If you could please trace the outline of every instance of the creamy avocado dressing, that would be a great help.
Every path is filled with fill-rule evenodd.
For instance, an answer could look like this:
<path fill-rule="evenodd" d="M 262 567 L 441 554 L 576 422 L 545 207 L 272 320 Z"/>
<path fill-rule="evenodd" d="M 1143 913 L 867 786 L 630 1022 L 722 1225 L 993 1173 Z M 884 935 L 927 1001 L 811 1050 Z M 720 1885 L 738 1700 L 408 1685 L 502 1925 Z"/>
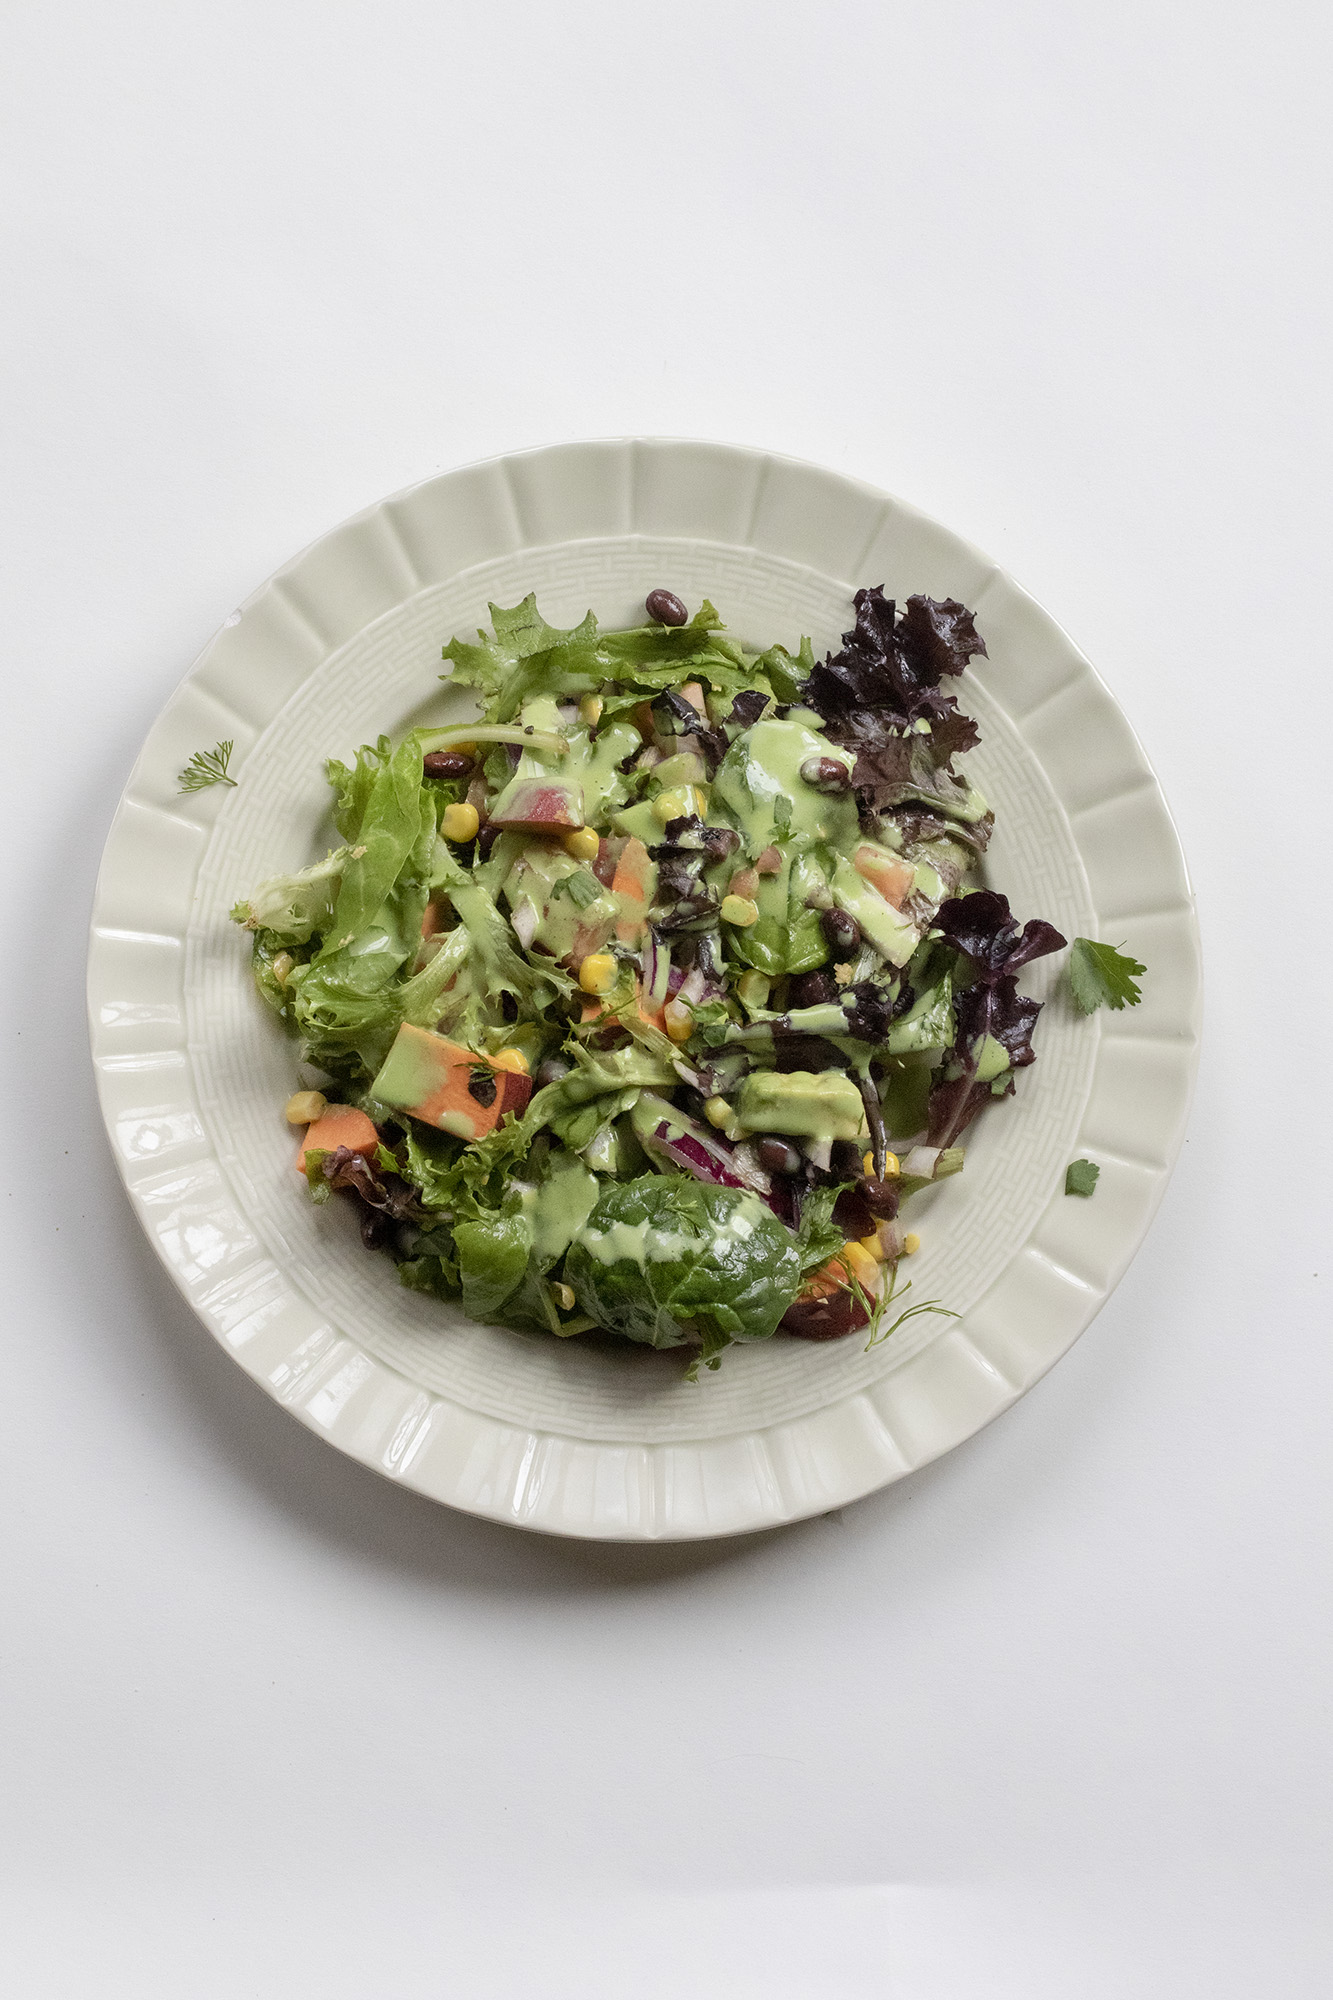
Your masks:
<path fill-rule="evenodd" d="M 596 1176 L 570 1154 L 562 1153 L 554 1157 L 548 1179 L 539 1187 L 523 1190 L 523 1205 L 532 1230 L 534 1254 L 545 1267 L 561 1258 L 584 1226 L 598 1199 L 599 1185 Z"/>
<path fill-rule="evenodd" d="M 816 790 L 799 775 L 802 763 L 831 758 L 850 774 L 855 762 L 854 754 L 831 745 L 824 736 L 791 717 L 759 721 L 735 740 L 719 767 L 712 790 L 738 825 L 751 859 L 774 843 L 784 850 L 820 843 L 842 847 L 855 839 L 858 831 L 857 807 L 850 792 L 827 794 Z M 779 799 L 790 802 L 790 821 L 783 825 Z"/>

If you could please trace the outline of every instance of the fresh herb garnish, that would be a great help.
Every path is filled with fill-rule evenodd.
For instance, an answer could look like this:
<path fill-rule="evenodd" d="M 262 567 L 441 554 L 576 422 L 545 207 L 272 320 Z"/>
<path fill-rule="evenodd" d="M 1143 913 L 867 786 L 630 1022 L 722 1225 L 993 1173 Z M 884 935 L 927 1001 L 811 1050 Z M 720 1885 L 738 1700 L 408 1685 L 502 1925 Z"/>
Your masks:
<path fill-rule="evenodd" d="M 228 775 L 228 766 L 234 745 L 232 740 L 225 740 L 217 744 L 212 750 L 195 753 L 178 776 L 178 788 L 181 793 L 192 793 L 220 783 L 235 788 L 237 781 Z"/>
<path fill-rule="evenodd" d="M 1082 937 L 1074 939 L 1069 964 L 1069 980 L 1075 1002 L 1082 1013 L 1090 1014 L 1103 1005 L 1117 1011 L 1140 1003 L 1142 993 L 1135 981 L 1146 973 L 1146 966 L 1112 946 Z"/>
<path fill-rule="evenodd" d="M 585 910 L 601 895 L 602 889 L 596 878 L 587 869 L 579 869 L 557 880 L 551 892 L 551 901 L 564 897 L 571 899 L 580 911 Z"/>
<path fill-rule="evenodd" d="M 1065 1196 L 1090 1197 L 1094 1194 L 1100 1174 L 1100 1166 L 1086 1159 L 1080 1159 L 1068 1165 L 1065 1181 Z"/>
<path fill-rule="evenodd" d="M 773 801 L 772 812 L 773 825 L 775 833 L 781 836 L 789 832 L 792 820 L 793 806 L 792 800 L 784 794 L 778 793 Z"/>
<path fill-rule="evenodd" d="M 901 1311 L 889 1324 L 885 1324 L 889 1307 L 913 1287 L 911 1280 L 900 1286 L 898 1280 L 901 1266 L 895 1262 L 890 1268 L 889 1284 L 877 1300 L 872 1298 L 852 1275 L 851 1285 L 869 1316 L 869 1338 L 866 1344 L 866 1351 L 887 1341 L 907 1320 L 928 1313 L 957 1319 L 961 1316 L 956 1311 L 946 1308 L 937 1300 L 922 1301 Z"/>

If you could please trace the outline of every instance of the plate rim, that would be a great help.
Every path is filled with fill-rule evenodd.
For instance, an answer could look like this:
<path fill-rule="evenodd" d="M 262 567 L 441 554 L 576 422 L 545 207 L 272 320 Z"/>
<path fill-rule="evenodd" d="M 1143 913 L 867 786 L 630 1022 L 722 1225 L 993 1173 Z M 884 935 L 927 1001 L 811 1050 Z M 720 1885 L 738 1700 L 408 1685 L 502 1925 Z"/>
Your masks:
<path fill-rule="evenodd" d="M 315 537 L 254 589 L 208 640 L 157 714 L 126 782 L 103 846 L 91 912 L 87 992 L 90 1037 L 99 1099 L 122 1184 L 153 1248 L 196 1315 L 260 1386 L 344 1454 L 447 1505 L 531 1531 L 598 1540 L 695 1540 L 761 1530 L 833 1510 L 912 1472 L 976 1433 L 1035 1384 L 1091 1323 L 1140 1246 L 1159 1205 L 1185 1136 L 1201 1044 L 1202 984 L 1196 901 L 1178 829 L 1142 741 L 1102 677 L 1061 625 L 997 563 L 945 525 L 867 481 L 783 454 L 708 440 L 634 435 L 549 444 L 472 461 L 399 488 Z M 277 1384 L 263 1340 L 249 1356 L 225 1313 L 215 1300 L 206 1305 L 180 1254 L 179 1214 L 115 1141 L 125 1093 L 105 1033 L 109 939 L 146 965 L 145 954 L 178 942 L 182 967 L 190 919 L 187 896 L 179 934 L 106 923 L 116 909 L 116 873 L 140 775 L 176 703 L 199 684 L 226 635 L 327 551 L 423 496 L 480 479 L 502 479 L 511 493 L 552 467 L 559 482 L 607 463 L 608 452 L 625 457 L 632 480 L 637 453 L 696 455 L 752 470 L 759 497 L 773 475 L 847 496 L 888 520 L 891 511 L 962 552 L 1062 645 L 1131 743 L 1173 856 L 1183 894 L 1163 911 L 1181 930 L 1190 972 L 1175 1035 L 1110 1037 L 1124 1048 L 1149 1040 L 1170 1050 L 1174 1120 L 1106 1283 L 1081 1286 L 1087 1297 L 1063 1334 L 987 1401 L 972 1382 L 958 1389 L 952 1424 L 919 1410 L 904 1435 L 865 1389 L 798 1419 L 693 1443 L 602 1443 L 501 1425 L 485 1416 L 426 1391 L 332 1329 L 307 1375 Z M 416 1429 L 370 1442 L 366 1426 L 340 1423 L 347 1402 L 364 1404 L 381 1373 L 412 1391 Z M 324 650 L 279 700 L 255 738 L 320 665 L 394 605 L 390 604 L 343 635 L 315 633 Z M 451 1460 L 479 1454 L 490 1463 L 487 1476 L 465 1487 L 440 1475 Z M 202 837 L 190 884 L 206 851 L 211 816 L 206 805 L 199 817 L 174 816 Z M 521 540 L 508 553 L 581 538 L 567 535 Z M 408 555 L 416 586 L 397 597 L 400 605 L 440 578 L 423 578 Z M 183 1047 L 176 1062 L 188 1113 L 189 1055 Z M 597 1500 L 599 1477 L 623 1488 L 613 1503 Z M 552 1479 L 550 1446 L 563 1446 L 569 1463 Z M 559 1504 L 557 1487 L 577 1491 L 577 1506 Z M 985 1298 L 1030 1247 L 1035 1228 Z M 340 1405 L 329 1383 L 353 1378 Z M 483 555 L 452 566 L 456 576 L 486 560 Z M 586 540 L 644 531 L 614 527 Z M 250 1303 L 249 1318 L 262 1317 L 271 1302 Z M 1088 1024 L 1099 1037 L 1098 1063 L 1106 1016 Z M 680 1466 L 681 1453 L 717 1463 Z M 953 1328 L 924 1353 L 946 1350 Z M 719 541 L 697 531 L 674 538 Z"/>

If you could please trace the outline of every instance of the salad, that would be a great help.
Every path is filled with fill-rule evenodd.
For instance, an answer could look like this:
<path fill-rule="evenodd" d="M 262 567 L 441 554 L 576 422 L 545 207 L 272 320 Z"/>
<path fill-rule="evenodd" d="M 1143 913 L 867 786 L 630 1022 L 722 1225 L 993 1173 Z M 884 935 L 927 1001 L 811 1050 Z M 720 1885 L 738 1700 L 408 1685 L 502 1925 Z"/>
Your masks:
<path fill-rule="evenodd" d="M 963 1169 L 965 1131 L 1031 1061 L 1039 1003 L 1017 991 L 1020 968 L 1066 943 L 1048 922 L 1016 923 L 1004 895 L 976 883 L 994 817 L 961 763 L 979 736 L 948 686 L 986 648 L 963 604 L 858 590 L 854 625 L 836 654 L 751 649 L 728 634 L 710 603 L 693 614 L 668 590 L 650 593 L 642 626 L 602 632 L 592 614 L 570 631 L 546 624 L 531 595 L 511 610 L 491 605 L 492 631 L 445 646 L 449 683 L 476 691 L 478 720 L 385 738 L 327 766 L 340 845 L 312 867 L 267 881 L 231 913 L 251 934 L 257 987 L 320 1078 L 288 1101 L 287 1119 L 304 1128 L 296 1161 L 316 1202 L 340 1192 L 357 1205 L 364 1244 L 392 1260 L 403 1285 L 459 1303 L 471 1317 L 545 1335 L 625 1340 L 684 1351 L 691 1377 L 735 1342 L 879 1333 L 901 1260 L 918 1247 L 901 1214 L 915 1192 Z"/>

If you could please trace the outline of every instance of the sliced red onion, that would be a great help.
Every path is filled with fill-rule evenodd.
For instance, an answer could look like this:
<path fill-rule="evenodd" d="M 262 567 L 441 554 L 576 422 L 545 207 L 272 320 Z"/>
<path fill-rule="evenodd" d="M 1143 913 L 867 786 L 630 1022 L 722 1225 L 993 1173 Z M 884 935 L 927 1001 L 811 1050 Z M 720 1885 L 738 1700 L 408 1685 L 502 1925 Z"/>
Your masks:
<path fill-rule="evenodd" d="M 680 1000 L 688 1004 L 697 1004 L 703 997 L 706 981 L 703 973 L 697 966 L 690 971 L 681 984 L 677 996 Z"/>
<path fill-rule="evenodd" d="M 680 1129 L 686 1122 L 682 1116 L 673 1113 L 672 1121 L 659 1123 L 648 1142 L 649 1148 L 701 1181 L 713 1184 L 747 1188 L 767 1198 L 771 1184 L 769 1178 L 752 1159 L 738 1158 L 729 1143 L 691 1121 L 687 1129 Z"/>
<path fill-rule="evenodd" d="M 531 901 L 524 898 L 511 913 L 511 924 L 523 948 L 527 950 L 531 948 L 539 921 L 539 913 L 536 907 Z"/>
<path fill-rule="evenodd" d="M 942 1149 L 928 1146 L 914 1146 L 901 1162 L 901 1174 L 906 1177 L 930 1180 L 934 1178 Z"/>

